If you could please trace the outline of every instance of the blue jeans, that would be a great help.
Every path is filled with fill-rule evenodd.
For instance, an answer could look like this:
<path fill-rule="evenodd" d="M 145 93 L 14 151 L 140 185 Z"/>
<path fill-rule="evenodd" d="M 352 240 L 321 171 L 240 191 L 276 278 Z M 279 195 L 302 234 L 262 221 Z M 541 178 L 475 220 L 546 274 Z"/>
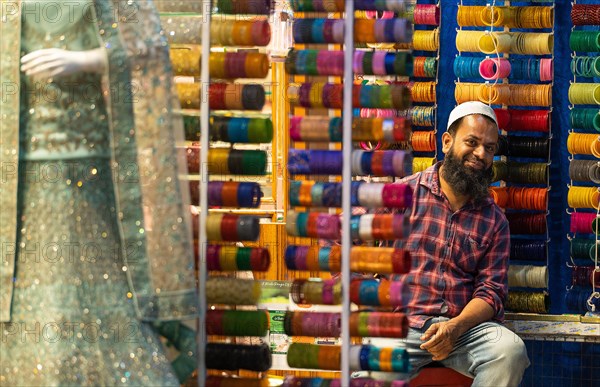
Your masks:
<path fill-rule="evenodd" d="M 518 386 L 526 369 L 530 364 L 524 343 L 515 333 L 497 323 L 491 322 L 484 322 L 472 328 L 463 334 L 457 341 L 453 350 L 446 359 L 440 361 L 443 365 L 469 377 L 474 378 L 473 387 L 485 387 Z M 436 322 L 447 321 L 446 317 L 438 317 L 428 321 L 422 329 L 416 329 L 410 328 L 406 338 L 402 339 L 393 339 L 371 338 L 367 340 L 376 347 L 404 347 L 408 352 L 413 369 L 410 375 L 375 372 L 371 372 L 371 376 L 376 379 L 386 380 L 405 379 L 416 376 L 420 368 L 432 362 L 432 356 L 428 351 L 418 348 L 423 342 L 420 337 L 430 325 Z M 353 376 L 367 376 L 362 372 L 353 374 Z"/>

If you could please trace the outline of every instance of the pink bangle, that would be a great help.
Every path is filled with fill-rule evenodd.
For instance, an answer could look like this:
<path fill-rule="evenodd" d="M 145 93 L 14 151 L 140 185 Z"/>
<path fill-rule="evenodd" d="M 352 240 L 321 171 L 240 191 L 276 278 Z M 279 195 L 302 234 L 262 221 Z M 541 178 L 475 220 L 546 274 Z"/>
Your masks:
<path fill-rule="evenodd" d="M 290 118 L 290 137 L 295 141 L 302 141 L 300 126 L 303 117 L 299 116 L 294 116 Z"/>
<path fill-rule="evenodd" d="M 480 75 L 486 80 L 494 80 L 508 77 L 511 71 L 511 67 L 510 63 L 507 59 L 501 58 L 486 58 L 480 62 L 479 69 Z"/>
<path fill-rule="evenodd" d="M 542 58 L 544 59 L 540 59 L 540 81 L 551 81 L 553 78 L 553 60 L 550 58 Z"/>
<path fill-rule="evenodd" d="M 373 71 L 374 75 L 385 75 L 387 74 L 385 66 L 385 57 L 387 53 L 388 52 L 382 51 L 376 51 L 373 55 L 373 64 L 372 62 Z"/>
<path fill-rule="evenodd" d="M 364 73 L 363 64 L 363 60 L 365 53 L 366 52 L 361 50 L 357 50 L 354 52 L 353 61 L 353 70 L 355 74 L 359 75 L 363 75 Z"/>

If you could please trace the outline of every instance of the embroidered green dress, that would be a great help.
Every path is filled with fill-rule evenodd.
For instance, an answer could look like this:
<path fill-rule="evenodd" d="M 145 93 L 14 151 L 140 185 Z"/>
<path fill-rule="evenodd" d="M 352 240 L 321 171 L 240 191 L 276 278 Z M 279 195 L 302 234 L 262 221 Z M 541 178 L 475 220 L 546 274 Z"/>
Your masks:
<path fill-rule="evenodd" d="M 16 212 L 12 270 L 12 294 L 9 300 L 10 321 L 0 323 L 0 386 L 100 385 L 109 386 L 125 385 L 179 385 L 157 335 L 150 327 L 150 321 L 188 316 L 194 313 L 192 304 L 187 311 L 162 315 L 162 311 L 144 312 L 158 308 L 159 301 L 150 301 L 145 309 L 135 280 L 142 266 L 149 267 L 145 243 L 128 243 L 126 221 L 131 221 L 138 233 L 157 232 L 161 226 L 150 212 L 137 218 L 128 216 L 122 203 L 128 197 L 117 199 L 126 183 L 139 187 L 140 181 L 136 174 L 126 174 L 129 168 L 139 174 L 141 162 L 126 164 L 119 161 L 118 154 L 123 153 L 116 143 L 120 124 L 114 121 L 117 114 L 110 106 L 117 97 L 113 91 L 107 99 L 102 74 L 83 73 L 50 80 L 40 80 L 20 74 L 18 149 L 18 176 L 15 208 Z M 27 12 L 24 4 L 21 16 L 21 55 L 45 48 L 60 48 L 73 51 L 84 51 L 106 46 L 92 2 L 81 1 L 73 8 L 73 2 L 65 1 L 61 5 L 70 4 L 62 18 L 38 17 L 44 12 Z M 174 298 L 193 292 L 193 281 L 187 279 L 187 290 L 173 290 Z M 3 278 L 10 267 L 5 259 L 1 266 Z M 166 289 L 144 285 L 158 295 Z M 1 290 L 5 302 L 7 290 L 3 281 Z M 172 223 L 181 224 L 181 218 L 173 216 Z M 171 250 L 176 253 L 175 243 L 170 241 Z M 10 149 L 4 140 L 2 150 Z M 180 201 L 177 211 L 185 210 Z M 177 232 L 177 228 L 170 224 L 166 226 Z M 178 269 L 190 269 L 190 263 Z M 134 131 L 135 123 L 128 130 Z"/>

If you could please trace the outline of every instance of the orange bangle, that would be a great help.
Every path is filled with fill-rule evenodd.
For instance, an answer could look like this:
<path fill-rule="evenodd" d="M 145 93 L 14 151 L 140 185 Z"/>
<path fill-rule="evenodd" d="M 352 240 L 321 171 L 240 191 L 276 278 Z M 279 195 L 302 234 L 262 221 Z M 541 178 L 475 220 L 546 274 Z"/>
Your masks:
<path fill-rule="evenodd" d="M 305 206 L 309 207 L 313 205 L 312 201 L 311 192 L 312 189 L 314 185 L 314 181 L 306 181 L 301 183 L 299 191 L 299 201 L 302 206 Z"/>
<path fill-rule="evenodd" d="M 226 207 L 239 207 L 238 198 L 237 193 L 238 195 L 239 183 L 237 182 L 224 182 L 221 191 L 222 205 Z"/>
<path fill-rule="evenodd" d="M 319 247 L 317 246 L 310 246 L 307 252 L 306 259 L 306 265 L 308 270 L 313 271 L 319 271 L 321 270 L 319 264 Z"/>
<path fill-rule="evenodd" d="M 269 62 L 266 54 L 258 53 L 248 53 L 246 57 L 245 64 L 245 71 L 248 78 L 263 78 L 267 77 L 269 69 Z"/>
<path fill-rule="evenodd" d="M 379 283 L 378 292 L 378 299 L 381 306 L 392 306 L 391 303 L 390 294 L 389 296 L 390 282 L 387 280 L 383 280 Z"/>

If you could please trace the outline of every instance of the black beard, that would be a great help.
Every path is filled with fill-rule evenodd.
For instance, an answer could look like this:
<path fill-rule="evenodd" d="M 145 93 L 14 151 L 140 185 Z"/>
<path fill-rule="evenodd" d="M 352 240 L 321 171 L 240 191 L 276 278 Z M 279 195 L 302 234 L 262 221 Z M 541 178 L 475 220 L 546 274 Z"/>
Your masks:
<path fill-rule="evenodd" d="M 478 170 L 465 166 L 462 161 L 455 156 L 453 148 L 451 148 L 444 158 L 443 167 L 441 171 L 442 176 L 455 192 L 461 195 L 465 195 L 471 198 L 476 203 L 483 201 L 489 196 L 489 185 L 491 184 L 493 172 L 491 167 L 486 169 Z"/>

